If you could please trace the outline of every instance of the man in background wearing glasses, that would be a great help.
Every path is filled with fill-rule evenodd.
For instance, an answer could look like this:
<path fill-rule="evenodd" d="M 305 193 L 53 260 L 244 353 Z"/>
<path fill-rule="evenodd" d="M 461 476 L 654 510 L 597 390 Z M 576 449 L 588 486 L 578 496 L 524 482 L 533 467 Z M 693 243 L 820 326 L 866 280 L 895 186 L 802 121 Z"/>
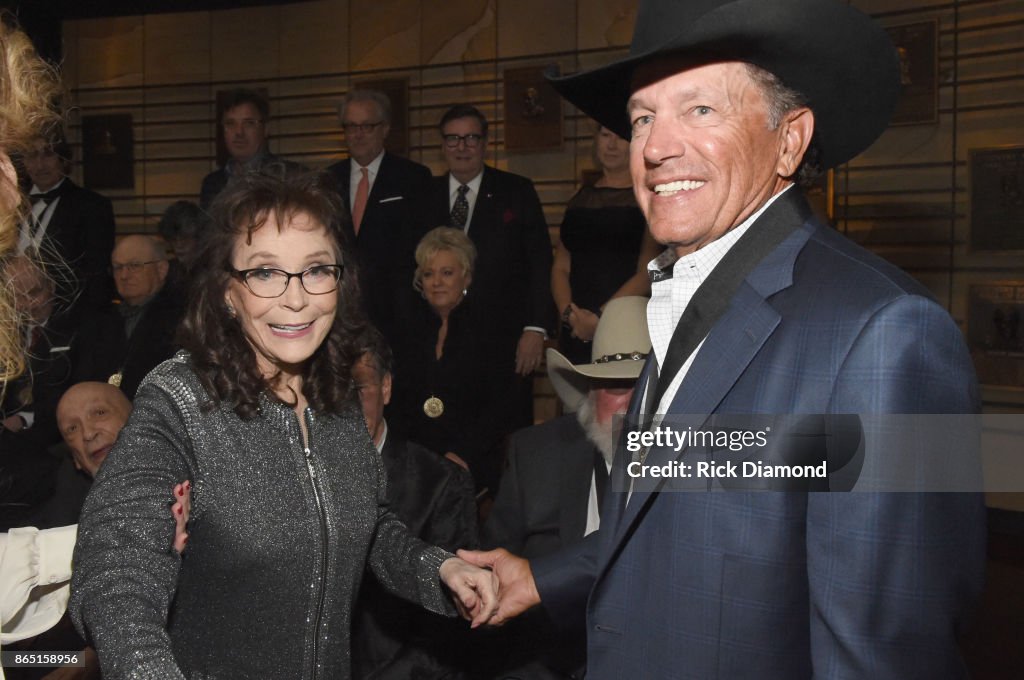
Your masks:
<path fill-rule="evenodd" d="M 442 139 L 442 150 L 449 172 L 435 179 L 431 195 L 431 213 L 436 224 L 464 229 L 478 251 L 471 292 L 486 309 L 487 317 L 507 347 L 507 355 L 494 358 L 521 376 L 522 406 L 520 426 L 532 425 L 532 373 L 540 365 L 545 337 L 554 326 L 555 312 L 550 291 L 552 245 L 539 197 L 530 179 L 487 166 L 484 162 L 488 141 L 487 120 L 477 108 L 464 103 L 451 107 L 442 117 L 439 126 Z"/>
<path fill-rule="evenodd" d="M 297 164 L 282 159 L 269 152 L 267 144 L 268 133 L 267 128 L 270 117 L 269 104 L 265 96 L 255 90 L 240 88 L 229 91 L 224 97 L 223 111 L 220 122 L 223 132 L 224 143 L 229 157 L 224 166 L 210 173 L 203 179 L 200 195 L 200 206 L 205 210 L 209 208 L 214 199 L 227 185 L 231 178 L 245 172 L 258 170 L 268 164 L 277 163 L 298 168 Z"/>
<path fill-rule="evenodd" d="M 110 256 L 111 268 L 120 302 L 87 318 L 72 344 L 72 361 L 76 382 L 89 381 L 109 382 L 120 387 L 129 399 L 133 399 L 141 380 L 153 367 L 172 356 L 176 348 L 174 336 L 183 311 L 183 294 L 167 284 L 169 266 L 166 247 L 162 240 L 149 235 L 129 235 L 120 239 Z"/>
<path fill-rule="evenodd" d="M 418 239 L 427 229 L 439 225 L 425 224 L 423 204 L 431 173 L 427 167 L 384 150 L 385 142 L 390 131 L 391 105 L 387 96 L 380 91 L 354 89 L 345 94 L 339 106 L 339 114 L 349 157 L 327 168 L 351 217 L 350 243 L 354 245 L 360 267 L 360 284 L 368 316 L 391 343 L 395 342 L 396 322 L 408 317 L 404 313 L 411 290 L 414 266 L 413 252 Z"/>

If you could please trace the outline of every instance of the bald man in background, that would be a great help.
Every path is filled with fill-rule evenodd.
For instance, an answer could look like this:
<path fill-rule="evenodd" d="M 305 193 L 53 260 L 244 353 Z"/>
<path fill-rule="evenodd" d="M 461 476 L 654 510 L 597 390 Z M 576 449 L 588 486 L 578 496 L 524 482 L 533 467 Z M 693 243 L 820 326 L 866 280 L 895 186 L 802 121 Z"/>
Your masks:
<path fill-rule="evenodd" d="M 174 337 L 183 312 L 183 295 L 167 285 L 169 266 L 166 248 L 162 240 L 150 235 L 130 235 L 122 238 L 115 247 L 111 256 L 111 267 L 120 301 L 84 321 L 82 328 L 72 347 L 76 382 L 95 380 L 118 385 L 129 399 L 133 398 L 143 377 L 155 366 L 173 355 L 176 349 Z"/>

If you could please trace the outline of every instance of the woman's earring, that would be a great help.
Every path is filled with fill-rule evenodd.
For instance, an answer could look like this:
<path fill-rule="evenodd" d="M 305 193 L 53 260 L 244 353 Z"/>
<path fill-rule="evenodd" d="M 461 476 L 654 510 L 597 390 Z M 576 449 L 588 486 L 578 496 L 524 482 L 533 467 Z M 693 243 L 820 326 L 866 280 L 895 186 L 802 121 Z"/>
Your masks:
<path fill-rule="evenodd" d="M 230 304 L 226 306 L 227 313 L 230 318 L 235 318 L 236 316 L 236 311 L 234 307 Z"/>
<path fill-rule="evenodd" d="M 464 296 L 468 295 L 468 288 L 464 288 L 462 292 L 463 297 Z"/>

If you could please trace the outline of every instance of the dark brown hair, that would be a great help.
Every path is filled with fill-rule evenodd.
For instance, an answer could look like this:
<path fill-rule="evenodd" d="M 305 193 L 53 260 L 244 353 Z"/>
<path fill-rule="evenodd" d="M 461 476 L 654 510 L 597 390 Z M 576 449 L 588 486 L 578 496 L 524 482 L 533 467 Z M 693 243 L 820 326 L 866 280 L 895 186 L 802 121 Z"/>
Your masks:
<path fill-rule="evenodd" d="M 269 164 L 258 172 L 246 173 L 232 181 L 211 207 L 211 219 L 193 268 L 189 303 L 179 335 L 180 345 L 191 353 L 191 363 L 214 405 L 228 403 L 241 419 L 249 420 L 258 414 L 260 395 L 269 391 L 269 382 L 259 371 L 255 352 L 237 319 L 230 316 L 225 304 L 225 292 L 229 284 L 232 256 L 236 245 L 242 238 L 247 240 L 273 216 L 278 225 L 287 225 L 298 215 L 307 215 L 325 228 L 336 249 L 337 261 L 344 268 L 337 292 L 337 313 L 328 335 L 306 364 L 303 376 L 303 392 L 311 407 L 320 413 L 339 414 L 352 400 L 351 369 L 361 356 L 355 340 L 366 324 L 361 309 L 355 261 L 344 246 L 341 220 L 349 218 L 326 175 L 291 170 L 279 164 Z"/>

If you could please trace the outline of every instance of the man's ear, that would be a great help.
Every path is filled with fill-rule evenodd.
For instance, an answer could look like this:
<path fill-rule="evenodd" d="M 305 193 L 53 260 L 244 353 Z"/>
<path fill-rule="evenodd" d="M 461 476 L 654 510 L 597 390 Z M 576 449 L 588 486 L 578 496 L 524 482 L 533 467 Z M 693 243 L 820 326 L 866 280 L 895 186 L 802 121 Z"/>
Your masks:
<path fill-rule="evenodd" d="M 381 381 L 381 392 L 383 403 L 386 405 L 390 403 L 392 392 L 392 376 L 391 372 L 386 372 Z"/>
<path fill-rule="evenodd" d="M 777 172 L 780 177 L 789 178 L 795 174 L 810 144 L 814 130 L 814 113 L 808 108 L 804 107 L 795 109 L 787 113 L 780 124 L 781 132 L 779 155 L 777 167 Z"/>

